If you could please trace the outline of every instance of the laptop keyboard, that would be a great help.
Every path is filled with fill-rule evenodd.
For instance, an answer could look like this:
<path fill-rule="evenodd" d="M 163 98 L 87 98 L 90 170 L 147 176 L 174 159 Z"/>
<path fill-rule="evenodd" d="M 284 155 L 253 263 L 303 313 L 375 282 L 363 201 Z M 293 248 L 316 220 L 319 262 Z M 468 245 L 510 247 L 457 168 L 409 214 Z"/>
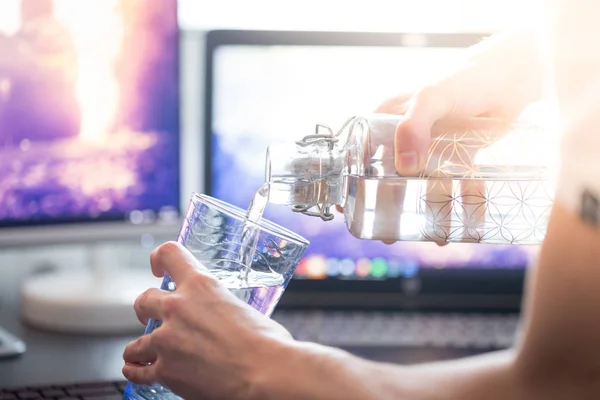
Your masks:
<path fill-rule="evenodd" d="M 8 389 L 0 390 L 0 400 L 7 400 L 28 399 L 33 400 L 37 399 L 70 400 L 122 400 L 126 384 L 126 381 L 116 381 L 112 382 L 106 382 L 88 383 L 65 385 L 57 385 Z"/>
<path fill-rule="evenodd" d="M 287 328 L 297 340 L 310 341 L 333 346 L 386 346 L 485 349 L 500 349 L 510 347 L 513 343 L 518 323 L 518 314 L 471 314 L 384 312 L 344 312 L 322 311 L 277 311 L 272 317 Z"/>

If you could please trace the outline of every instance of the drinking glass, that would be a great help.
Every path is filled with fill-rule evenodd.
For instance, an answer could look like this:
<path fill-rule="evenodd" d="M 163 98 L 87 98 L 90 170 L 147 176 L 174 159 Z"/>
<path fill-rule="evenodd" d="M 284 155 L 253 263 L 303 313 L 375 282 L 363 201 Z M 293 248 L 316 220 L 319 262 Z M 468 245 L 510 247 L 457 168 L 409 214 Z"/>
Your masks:
<path fill-rule="evenodd" d="M 178 239 L 200 262 L 240 299 L 259 311 L 267 317 L 271 315 L 307 248 L 308 240 L 266 219 L 262 219 L 258 222 L 251 222 L 246 217 L 247 211 L 206 195 L 194 194 L 187 210 Z M 159 384 L 148 386 L 129 383 L 126 388 L 124 399 L 149 400 L 180 399 L 167 388 Z M 165 275 L 160 289 L 171 291 L 176 290 L 175 284 L 169 276 Z M 150 319 L 144 334 L 148 334 L 161 325 L 160 321 Z M 210 312 L 210 310 L 198 310 L 198 313 Z"/>

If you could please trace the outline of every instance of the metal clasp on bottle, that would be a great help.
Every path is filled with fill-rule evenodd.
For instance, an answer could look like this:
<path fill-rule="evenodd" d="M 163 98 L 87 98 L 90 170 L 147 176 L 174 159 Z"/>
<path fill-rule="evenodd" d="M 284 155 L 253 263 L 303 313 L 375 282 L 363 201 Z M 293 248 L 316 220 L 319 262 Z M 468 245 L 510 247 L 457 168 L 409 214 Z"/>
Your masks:
<path fill-rule="evenodd" d="M 364 119 L 353 116 L 347 120 L 337 132 L 334 132 L 329 126 L 322 124 L 317 124 L 315 128 L 315 133 L 306 136 L 301 140 L 295 142 L 299 146 L 306 147 L 323 143 L 327 143 L 329 150 L 333 150 L 336 143 L 340 142 L 340 137 L 345 130 L 349 127 L 349 136 L 357 123 Z M 300 204 L 292 205 L 292 211 L 295 212 L 314 217 L 318 217 L 325 221 L 330 221 L 334 219 L 334 215 L 331 211 L 332 204 L 319 204 L 306 206 Z M 321 133 L 324 129 L 327 133 Z"/>

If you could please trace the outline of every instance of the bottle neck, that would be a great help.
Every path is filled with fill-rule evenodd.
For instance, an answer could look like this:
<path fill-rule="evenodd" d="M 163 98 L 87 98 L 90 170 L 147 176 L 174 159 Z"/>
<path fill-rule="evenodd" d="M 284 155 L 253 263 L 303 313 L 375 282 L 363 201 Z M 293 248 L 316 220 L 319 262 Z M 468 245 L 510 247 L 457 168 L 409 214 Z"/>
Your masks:
<path fill-rule="evenodd" d="M 267 149 L 266 162 L 266 181 L 270 186 L 269 202 L 274 204 L 287 205 L 292 205 L 296 211 L 307 210 L 314 206 L 330 207 L 341 203 L 343 196 L 343 173 L 345 169 L 343 151 L 337 143 L 322 143 L 303 145 L 296 143 L 273 144 Z"/>
<path fill-rule="evenodd" d="M 396 174 L 394 165 L 393 144 L 395 128 L 402 117 L 398 115 L 387 115 L 381 114 L 370 118 L 356 117 L 349 118 L 335 134 L 331 128 L 318 124 L 316 133 L 296 142 L 271 145 L 267 150 L 266 165 L 266 181 L 270 187 L 269 203 L 291 206 L 294 211 L 320 217 L 326 220 L 332 219 L 329 209 L 336 205 L 343 205 L 347 198 L 346 193 L 347 188 L 345 177 L 349 175 L 382 177 Z"/>

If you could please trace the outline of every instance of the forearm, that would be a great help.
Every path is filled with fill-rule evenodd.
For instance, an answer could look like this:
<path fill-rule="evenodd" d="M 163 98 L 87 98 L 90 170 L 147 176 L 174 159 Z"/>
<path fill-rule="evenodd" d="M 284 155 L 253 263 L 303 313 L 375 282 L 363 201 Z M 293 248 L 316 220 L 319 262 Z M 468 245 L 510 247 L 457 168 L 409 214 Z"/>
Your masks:
<path fill-rule="evenodd" d="M 523 339 L 515 365 L 519 377 L 532 388 L 545 388 L 548 398 L 600 398 L 600 319 L 597 314 L 600 301 L 600 211 L 598 200 L 600 196 L 600 136 L 598 129 L 600 122 L 600 55 L 596 50 L 600 44 L 600 3 L 583 0 L 558 0 L 553 2 L 554 14 L 550 25 L 552 54 L 555 73 L 555 83 L 563 137 L 561 166 L 555 194 L 555 202 L 535 273 L 530 281 L 524 315 L 525 327 Z"/>
<path fill-rule="evenodd" d="M 289 400 L 336 400 L 374 400 L 383 399 L 438 400 L 497 399 L 501 400 L 518 398 L 511 371 L 513 356 L 511 351 L 504 351 L 460 360 L 410 366 L 399 366 L 363 360 L 345 352 L 317 345 L 298 343 L 288 353 L 285 359 L 286 367 L 280 369 L 277 375 L 270 378 L 258 397 L 264 400 L 285 398 Z"/>
<path fill-rule="evenodd" d="M 600 398 L 600 348 L 597 341 L 600 336 L 600 319 L 597 314 L 600 301 L 600 230 L 583 222 L 575 212 L 568 210 L 559 202 L 555 204 L 546 236 L 535 272 L 528 283 L 528 297 L 524 311 L 524 333 L 515 362 L 515 371 L 522 385 L 533 391 L 544 391 L 547 399 L 580 398 Z"/>

